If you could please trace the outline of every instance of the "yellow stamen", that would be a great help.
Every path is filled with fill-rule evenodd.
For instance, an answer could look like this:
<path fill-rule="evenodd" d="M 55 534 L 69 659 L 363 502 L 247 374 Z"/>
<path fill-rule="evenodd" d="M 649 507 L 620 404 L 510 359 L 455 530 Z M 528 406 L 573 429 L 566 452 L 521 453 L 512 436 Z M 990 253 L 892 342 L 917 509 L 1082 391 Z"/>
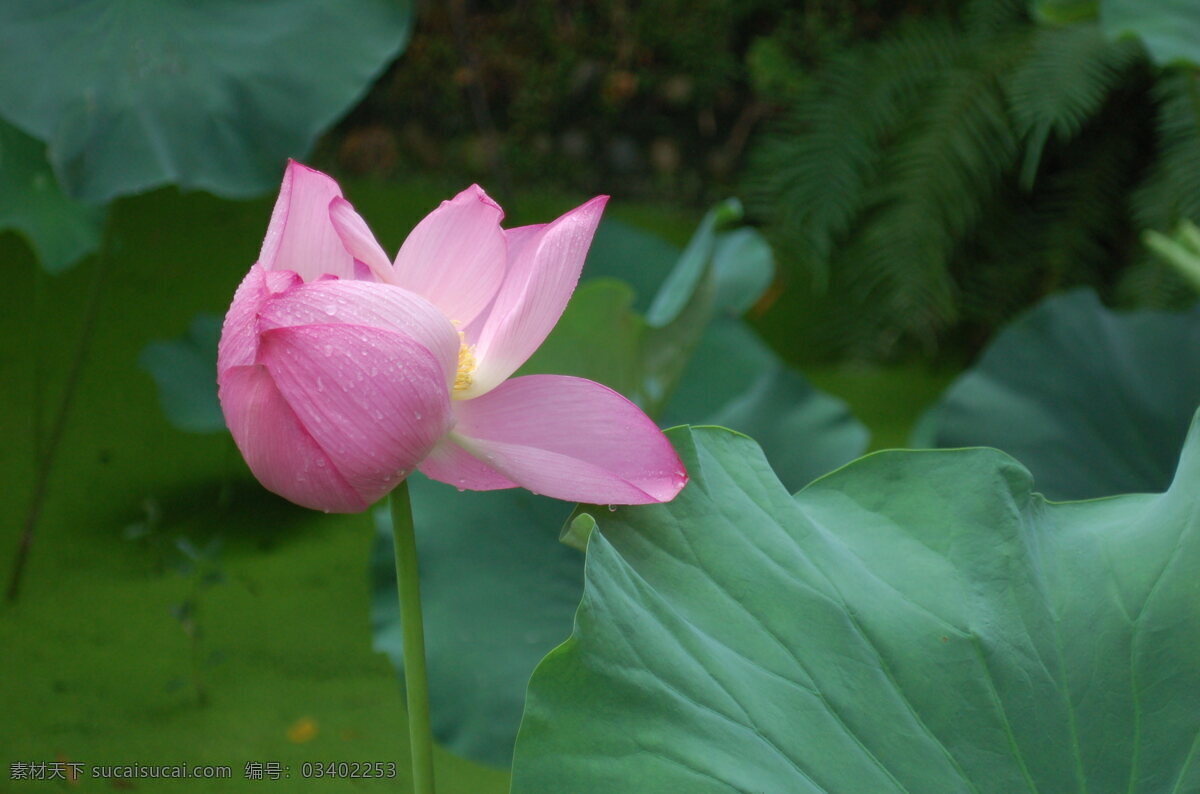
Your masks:
<path fill-rule="evenodd" d="M 458 365 L 453 388 L 456 392 L 468 389 L 472 383 L 472 375 L 476 368 L 477 364 L 474 354 L 474 346 L 466 344 L 464 332 L 458 332 L 460 340 L 460 348 L 458 356 Z"/>

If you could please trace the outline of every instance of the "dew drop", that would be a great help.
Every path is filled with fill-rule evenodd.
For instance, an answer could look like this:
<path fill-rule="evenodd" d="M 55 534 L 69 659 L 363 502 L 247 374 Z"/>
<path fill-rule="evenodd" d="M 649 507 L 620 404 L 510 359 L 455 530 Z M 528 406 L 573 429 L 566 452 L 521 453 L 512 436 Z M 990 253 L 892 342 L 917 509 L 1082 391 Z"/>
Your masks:
<path fill-rule="evenodd" d="M 616 505 L 611 505 L 611 504 L 607 506 L 607 508 L 610 512 L 614 512 L 618 509 Z"/>
<path fill-rule="evenodd" d="M 323 469 L 326 465 L 326 461 L 322 458 L 317 458 L 315 461 L 316 466 Z"/>
<path fill-rule="evenodd" d="M 461 493 L 464 492 L 465 492 L 466 489 L 462 487 L 457 487 L 457 489 L 456 490 Z"/>

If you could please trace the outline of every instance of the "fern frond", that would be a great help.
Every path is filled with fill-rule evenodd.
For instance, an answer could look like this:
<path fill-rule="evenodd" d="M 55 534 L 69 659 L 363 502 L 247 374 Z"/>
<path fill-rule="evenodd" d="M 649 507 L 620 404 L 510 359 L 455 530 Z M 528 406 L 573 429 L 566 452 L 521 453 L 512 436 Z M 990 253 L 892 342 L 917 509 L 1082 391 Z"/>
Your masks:
<path fill-rule="evenodd" d="M 966 49 L 965 43 L 944 20 L 914 24 L 889 40 L 841 56 L 828 66 L 817 86 L 804 95 L 776 133 L 763 141 L 752 160 L 746 191 L 749 210 L 781 232 L 782 243 L 794 259 L 805 264 L 818 287 L 824 287 L 828 278 L 828 261 L 839 239 L 846 234 L 867 200 L 866 188 L 874 182 L 885 148 L 921 101 L 925 85 L 940 76 L 948 65 Z"/>
<path fill-rule="evenodd" d="M 957 296 L 950 266 L 961 242 L 979 223 L 982 212 L 1015 162 L 1017 147 L 999 80 L 1019 50 L 1007 37 L 966 57 L 927 92 L 921 107 L 889 153 L 879 192 L 882 204 L 878 213 L 859 230 L 865 244 L 858 267 L 874 281 L 886 285 L 887 307 L 904 332 L 931 346 L 937 332 L 957 317 Z"/>
<path fill-rule="evenodd" d="M 1103 33 L 1098 22 L 1083 22 L 1072 26 L 1038 28 L 1032 36 L 1028 54 L 1005 80 L 1005 86 L 1018 132 L 1025 136 L 1042 129 L 1052 132 L 1061 143 L 1073 139 L 1085 123 L 1097 114 L 1112 89 L 1125 78 L 1129 69 L 1142 61 L 1140 46 L 1133 40 L 1112 42 Z"/>
<path fill-rule="evenodd" d="M 1145 181 L 1135 193 L 1133 200 L 1136 221 L 1142 228 L 1169 231 L 1185 219 L 1200 223 L 1200 75 L 1193 71 L 1182 71 L 1158 81 L 1154 93 L 1158 102 L 1157 133 L 1158 156 Z"/>

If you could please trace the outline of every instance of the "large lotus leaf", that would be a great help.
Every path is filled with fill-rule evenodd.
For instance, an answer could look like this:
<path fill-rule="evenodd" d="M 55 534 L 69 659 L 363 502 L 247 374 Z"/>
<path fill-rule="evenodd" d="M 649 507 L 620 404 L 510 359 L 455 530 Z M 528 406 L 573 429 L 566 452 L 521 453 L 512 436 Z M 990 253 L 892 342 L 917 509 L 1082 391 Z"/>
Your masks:
<path fill-rule="evenodd" d="M 1193 0 L 1100 0 L 1100 16 L 1102 25 L 1109 36 L 1115 38 L 1134 36 L 1141 40 L 1153 61 L 1161 66 L 1180 65 L 1200 66 L 1200 6 Z"/>
<path fill-rule="evenodd" d="M 49 144 L 49 158 L 62 184 L 74 195 L 96 202 L 170 183 L 238 198 L 266 192 L 277 186 L 284 158 L 306 155 L 317 136 L 349 108 L 406 43 L 412 18 L 409 0 L 254 0 L 104 0 L 11 0 L 0 5 L 0 115 Z"/>
<path fill-rule="evenodd" d="M 26 237 L 34 251 L 41 266 L 50 273 L 62 272 L 100 245 L 103 211 L 71 199 L 62 192 L 46 160 L 45 145 L 0 119 L 0 230 L 14 229 Z"/>
<path fill-rule="evenodd" d="M 922 420 L 914 437 L 914 446 L 951 447 L 985 445 L 1000 448 L 1022 461 L 1033 473 L 1040 490 L 1052 499 L 1077 499 L 1132 492 L 1156 492 L 1167 488 L 1191 417 L 1200 402 L 1200 305 L 1186 313 L 1139 312 L 1119 313 L 1107 310 L 1090 290 L 1079 290 L 1050 298 L 1000 333 L 974 368 L 958 378 Z"/>
<path fill-rule="evenodd" d="M 1200 664 L 1200 421 L 1169 492 L 1061 505 L 1042 499 L 1027 469 L 997 450 L 897 451 L 869 455 L 789 496 L 751 440 L 717 428 L 671 431 L 693 479 L 672 504 L 599 512 L 587 554 L 584 594 L 571 638 L 542 661 L 531 680 L 513 767 L 513 792 L 528 792 L 891 792 L 1007 794 L 1014 792 L 1180 792 L 1200 790 Z"/>

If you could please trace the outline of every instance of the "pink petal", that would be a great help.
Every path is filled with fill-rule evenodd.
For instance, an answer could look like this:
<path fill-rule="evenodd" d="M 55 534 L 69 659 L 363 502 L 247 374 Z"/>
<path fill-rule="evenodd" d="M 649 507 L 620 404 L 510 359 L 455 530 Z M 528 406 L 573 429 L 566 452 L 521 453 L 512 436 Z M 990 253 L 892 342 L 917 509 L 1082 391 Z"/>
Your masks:
<path fill-rule="evenodd" d="M 517 369 L 542 343 L 561 315 L 576 285 L 593 236 L 608 197 L 600 196 L 569 212 L 549 224 L 515 229 L 507 232 L 510 248 L 509 269 L 484 324 L 478 333 L 475 355 L 478 363 L 469 388 L 456 395 L 460 400 L 477 397 L 496 387 Z"/>
<path fill-rule="evenodd" d="M 400 333 L 423 346 L 442 368 L 445 382 L 451 384 L 457 371 L 460 341 L 453 327 L 441 312 L 420 296 L 393 285 L 359 281 L 323 280 L 299 285 L 262 303 L 257 310 L 259 332 L 290 326 L 344 324 L 382 329 Z"/>
<path fill-rule="evenodd" d="M 342 194 L 337 184 L 331 177 L 293 161 L 289 161 L 258 261 L 267 270 L 289 270 L 297 273 L 306 281 L 312 281 L 325 274 L 330 274 L 343 278 L 354 278 L 354 259 L 343 244 L 330 219 L 329 210 L 331 201 Z"/>
<path fill-rule="evenodd" d="M 357 263 L 361 263 L 367 267 L 377 280 L 385 282 L 393 281 L 391 263 L 365 222 L 348 201 L 339 196 L 333 199 L 329 206 L 330 219 L 343 245 Z"/>
<path fill-rule="evenodd" d="M 219 396 L 227 424 L 238 447 L 255 476 L 269 490 L 293 502 L 312 509 L 346 513 L 364 511 L 369 505 L 338 472 L 328 456 L 307 432 L 280 393 L 265 366 L 237 366 L 223 372 L 220 379 Z"/>
<path fill-rule="evenodd" d="M 284 292 L 301 282 L 296 274 L 286 271 L 267 271 L 256 263 L 250 270 L 237 289 L 224 321 L 218 348 L 218 372 L 233 366 L 253 364 L 256 358 L 258 343 L 258 313 L 262 307 L 274 294 Z"/>
<path fill-rule="evenodd" d="M 467 452 L 461 447 L 445 437 L 418 466 L 419 470 L 432 479 L 454 485 L 460 489 L 466 490 L 485 491 L 518 487 L 518 485 Z"/>
<path fill-rule="evenodd" d="M 470 323 L 491 301 L 503 278 L 506 265 L 506 241 L 499 225 L 504 213 L 476 184 L 444 202 L 413 229 L 396 256 L 393 282 L 421 295 L 437 306 L 460 328 Z"/>
<path fill-rule="evenodd" d="M 531 491 L 564 500 L 603 504 L 644 504 L 671 500 L 687 482 L 687 474 L 676 452 L 654 422 L 626 398 L 605 386 L 581 378 L 547 375 L 535 375 L 511 379 L 481 397 L 453 403 L 457 422 L 448 439 L 503 476 Z M 466 466 L 453 471 L 446 467 L 425 473 L 454 485 Z"/>
<path fill-rule="evenodd" d="M 415 468 L 451 426 L 448 385 L 441 366 L 423 345 L 402 334 L 385 329 L 340 325 L 309 325 L 273 329 L 263 333 L 259 355 L 291 411 L 341 476 L 368 504 L 384 496 Z"/>

